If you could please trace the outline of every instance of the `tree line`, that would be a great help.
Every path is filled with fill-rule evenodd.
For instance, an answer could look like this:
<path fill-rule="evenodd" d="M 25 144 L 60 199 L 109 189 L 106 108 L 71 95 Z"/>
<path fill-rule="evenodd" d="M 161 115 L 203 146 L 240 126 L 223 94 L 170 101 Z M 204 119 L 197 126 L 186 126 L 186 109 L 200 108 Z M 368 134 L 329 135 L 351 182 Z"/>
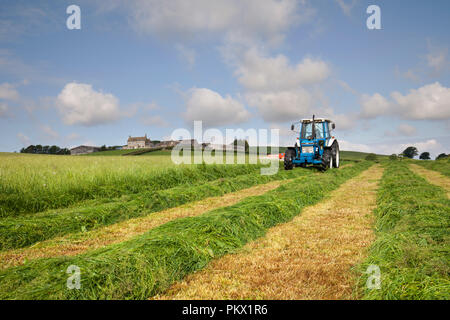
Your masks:
<path fill-rule="evenodd" d="M 400 155 L 411 159 L 420 154 L 417 148 L 413 146 L 410 146 L 406 148 Z M 422 152 L 419 157 L 419 159 L 424 160 L 429 160 L 431 159 L 430 154 L 429 152 Z M 446 158 L 450 156 L 444 153 L 440 153 L 435 159 L 436 160 L 438 160 Z"/>
<path fill-rule="evenodd" d="M 41 154 L 63 155 L 68 155 L 70 154 L 70 150 L 66 148 L 61 148 L 55 145 L 50 146 L 46 145 L 45 146 L 39 145 L 31 145 L 29 146 L 21 149 L 19 153 Z"/>

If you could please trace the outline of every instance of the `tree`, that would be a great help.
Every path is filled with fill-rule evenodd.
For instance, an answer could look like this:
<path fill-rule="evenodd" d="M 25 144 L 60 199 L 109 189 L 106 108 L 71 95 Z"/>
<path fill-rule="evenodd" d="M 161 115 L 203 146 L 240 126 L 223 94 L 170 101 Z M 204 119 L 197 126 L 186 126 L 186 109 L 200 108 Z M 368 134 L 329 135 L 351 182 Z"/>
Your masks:
<path fill-rule="evenodd" d="M 244 146 L 245 148 L 245 152 L 248 153 L 249 151 L 249 144 L 247 140 L 241 140 L 235 139 L 233 142 L 233 144 L 235 147 L 239 145 L 240 146 Z"/>
<path fill-rule="evenodd" d="M 420 154 L 419 159 L 424 160 L 428 160 L 432 159 L 430 157 L 430 153 L 428 152 L 424 152 Z"/>
<path fill-rule="evenodd" d="M 35 145 L 31 145 L 29 146 L 20 150 L 21 153 L 42 154 L 57 154 L 59 155 L 70 154 L 70 150 L 66 148 L 62 149 L 56 145 L 50 146 Z"/>
<path fill-rule="evenodd" d="M 439 160 L 444 159 L 448 157 L 449 156 L 444 153 L 439 154 L 436 158 L 436 160 Z"/>
<path fill-rule="evenodd" d="M 373 153 L 369 153 L 365 158 L 365 160 L 372 161 L 376 161 L 377 159 L 377 155 Z"/>
<path fill-rule="evenodd" d="M 398 160 L 398 156 L 395 154 L 391 154 L 389 157 L 390 160 Z"/>
<path fill-rule="evenodd" d="M 402 153 L 404 156 L 411 159 L 418 155 L 418 149 L 416 147 L 410 146 L 409 147 L 405 149 Z"/>
<path fill-rule="evenodd" d="M 48 149 L 48 153 L 51 154 L 59 154 L 57 153 L 61 150 L 60 149 L 58 146 L 54 145 L 53 145 Z"/>
<path fill-rule="evenodd" d="M 36 146 L 32 145 L 28 146 L 28 147 L 24 149 L 24 153 L 36 153 Z"/>

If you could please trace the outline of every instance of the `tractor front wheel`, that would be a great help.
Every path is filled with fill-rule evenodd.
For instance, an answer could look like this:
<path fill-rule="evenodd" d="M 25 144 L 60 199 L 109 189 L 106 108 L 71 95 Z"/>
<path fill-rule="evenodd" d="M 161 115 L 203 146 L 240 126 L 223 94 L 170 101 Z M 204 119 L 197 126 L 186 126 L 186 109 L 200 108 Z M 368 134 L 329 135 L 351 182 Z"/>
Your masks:
<path fill-rule="evenodd" d="M 325 149 L 323 153 L 322 160 L 322 170 L 324 171 L 328 169 L 333 167 L 333 159 L 332 150 L 330 149 Z"/>
<path fill-rule="evenodd" d="M 284 166 L 285 170 L 292 170 L 294 165 L 293 162 L 294 157 L 295 159 L 295 151 L 291 149 L 287 149 L 289 150 L 286 150 L 284 160 Z"/>

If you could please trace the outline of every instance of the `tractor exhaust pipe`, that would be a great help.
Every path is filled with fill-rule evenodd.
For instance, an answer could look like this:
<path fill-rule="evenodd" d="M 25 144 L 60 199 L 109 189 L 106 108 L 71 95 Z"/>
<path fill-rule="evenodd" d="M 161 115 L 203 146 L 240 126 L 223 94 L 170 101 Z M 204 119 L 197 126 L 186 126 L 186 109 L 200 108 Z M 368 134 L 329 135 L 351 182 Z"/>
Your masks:
<path fill-rule="evenodd" d="M 313 115 L 312 120 L 312 135 L 313 139 L 316 139 L 316 135 L 315 124 L 315 115 Z"/>

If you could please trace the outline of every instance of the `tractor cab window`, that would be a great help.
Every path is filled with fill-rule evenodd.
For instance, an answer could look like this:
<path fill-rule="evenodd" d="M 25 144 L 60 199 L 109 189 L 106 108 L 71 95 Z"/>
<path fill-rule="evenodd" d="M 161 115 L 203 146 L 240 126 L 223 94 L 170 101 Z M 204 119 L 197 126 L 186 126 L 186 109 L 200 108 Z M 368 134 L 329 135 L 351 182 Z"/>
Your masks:
<path fill-rule="evenodd" d="M 302 127 L 301 138 L 304 139 L 313 139 L 312 132 L 312 122 L 308 122 L 310 123 L 303 123 Z M 316 139 L 321 139 L 324 137 L 323 124 L 324 123 L 319 123 L 317 122 L 314 124 L 315 126 Z"/>
<path fill-rule="evenodd" d="M 315 129 L 316 135 L 316 139 L 322 139 L 324 138 L 323 123 L 315 123 Z"/>

